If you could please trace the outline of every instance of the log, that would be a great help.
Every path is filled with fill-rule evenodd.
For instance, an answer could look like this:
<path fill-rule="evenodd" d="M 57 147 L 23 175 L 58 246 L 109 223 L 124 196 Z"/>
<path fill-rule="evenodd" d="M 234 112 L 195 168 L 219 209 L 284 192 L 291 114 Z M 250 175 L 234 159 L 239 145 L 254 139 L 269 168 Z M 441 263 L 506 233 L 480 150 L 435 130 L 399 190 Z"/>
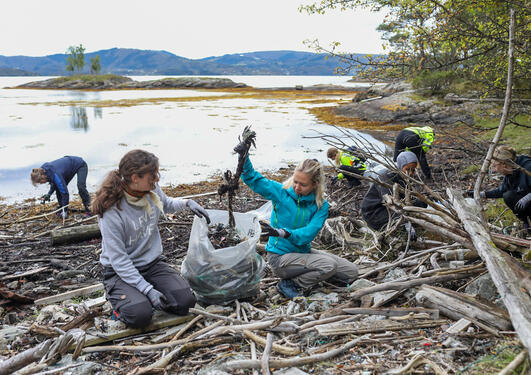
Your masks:
<path fill-rule="evenodd" d="M 527 351 L 531 354 L 531 297 L 520 286 L 520 280 L 530 278 L 530 273 L 522 267 L 514 258 L 495 247 L 488 230 L 480 222 L 481 213 L 476 203 L 467 203 L 460 193 L 452 189 L 447 189 L 448 194 L 476 249 L 486 265 L 490 275 L 508 311 L 514 328 Z"/>
<path fill-rule="evenodd" d="M 103 283 L 99 283 L 91 286 L 85 287 L 52 296 L 43 298 L 37 300 L 33 303 L 38 306 L 43 305 L 51 304 L 57 302 L 63 301 L 73 297 L 85 296 L 96 292 L 104 289 Z"/>
<path fill-rule="evenodd" d="M 476 320 L 488 326 L 494 327 L 500 330 L 511 330 L 511 324 L 509 317 L 506 311 L 489 302 L 482 302 L 473 297 L 466 294 L 453 291 L 448 289 L 423 285 L 417 293 L 416 298 L 417 302 L 426 307 L 439 309 L 442 314 L 452 319 L 457 320 L 464 318 L 470 320 Z"/>
<path fill-rule="evenodd" d="M 29 349 L 10 358 L 0 363 L 0 375 L 7 375 L 11 374 L 20 369 L 36 361 L 41 359 L 49 350 L 53 342 L 54 341 L 46 340 L 37 346 Z"/>
<path fill-rule="evenodd" d="M 101 233 L 98 224 L 90 224 L 67 228 L 55 229 L 51 231 L 50 236 L 52 245 L 58 245 L 68 243 L 79 242 L 95 238 L 101 238 Z"/>
<path fill-rule="evenodd" d="M 377 315 L 381 315 L 390 317 L 401 316 L 406 316 L 412 313 L 425 313 L 429 315 L 430 319 L 439 319 L 439 309 L 434 309 L 418 308 L 412 307 L 414 308 L 344 308 L 343 311 L 348 314 L 358 314 Z"/>
<path fill-rule="evenodd" d="M 401 290 L 406 289 L 424 284 L 431 284 L 438 283 L 465 278 L 477 274 L 480 270 L 475 270 L 475 271 L 450 274 L 446 274 L 438 276 L 433 276 L 402 281 L 392 281 L 357 290 L 349 295 L 353 299 L 360 299 L 362 296 L 376 292 L 390 290 Z"/>
<path fill-rule="evenodd" d="M 314 329 L 322 336 L 329 336 L 351 334 L 357 335 L 369 333 L 391 331 L 405 330 L 434 327 L 447 323 L 447 320 L 428 320 L 424 319 L 420 320 L 415 320 L 411 322 L 402 322 L 388 319 L 368 322 L 342 322 L 318 326 Z"/>

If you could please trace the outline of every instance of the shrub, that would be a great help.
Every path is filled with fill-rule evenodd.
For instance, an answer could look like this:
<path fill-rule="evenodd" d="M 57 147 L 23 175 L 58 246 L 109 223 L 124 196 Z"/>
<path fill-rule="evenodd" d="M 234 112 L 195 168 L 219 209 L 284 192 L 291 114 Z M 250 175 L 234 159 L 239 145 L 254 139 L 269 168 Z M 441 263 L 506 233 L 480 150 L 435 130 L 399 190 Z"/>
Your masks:
<path fill-rule="evenodd" d="M 412 84 L 413 88 L 418 89 L 425 89 L 430 90 L 431 94 L 438 95 L 447 93 L 450 87 L 458 78 L 456 73 L 452 71 L 430 71 L 424 70 L 412 80 Z"/>

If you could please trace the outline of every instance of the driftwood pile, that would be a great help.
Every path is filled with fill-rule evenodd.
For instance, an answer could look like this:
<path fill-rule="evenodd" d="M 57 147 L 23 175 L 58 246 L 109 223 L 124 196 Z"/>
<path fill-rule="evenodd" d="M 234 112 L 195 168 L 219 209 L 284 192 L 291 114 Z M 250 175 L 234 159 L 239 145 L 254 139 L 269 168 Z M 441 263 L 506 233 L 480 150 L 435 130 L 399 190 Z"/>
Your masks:
<path fill-rule="evenodd" d="M 175 373 L 184 374 L 266 374 L 273 373 L 354 374 L 405 373 L 467 374 L 479 358 L 491 353 L 500 342 L 512 348 L 516 358 L 505 370 L 505 374 L 517 368 L 520 374 L 528 368 L 530 301 L 529 271 L 524 267 L 531 241 L 498 234 L 496 227 L 484 228 L 475 204 L 464 200 L 458 191 L 441 189 L 431 185 L 405 191 L 406 200 L 388 196 L 387 206 L 418 226 L 419 240 L 411 242 L 399 221 L 382 232 L 371 231 L 360 219 L 359 205 L 369 183 L 365 182 L 360 188 L 329 187 L 330 217 L 312 247 L 350 259 L 359 266 L 360 278 L 349 286 L 339 286 L 325 282 L 304 297 L 291 301 L 284 299 L 274 287 L 279 280 L 268 269 L 261 281 L 261 293 L 255 299 L 236 301 L 226 306 L 197 306 L 183 317 L 158 312 L 147 330 L 133 330 L 111 319 L 111 310 L 103 295 L 98 257 L 102 247 L 96 232 L 88 241 L 85 236 L 94 228 L 94 218 L 86 219 L 75 213 L 64 223 L 56 221 L 50 208 L 27 203 L 25 207 L 7 206 L 0 208 L 0 290 L 3 325 L 0 329 L 0 374 L 60 373 L 149 374 Z M 178 270 L 185 254 L 191 226 L 191 215 L 168 216 L 160 225 L 166 258 Z M 263 205 L 263 200 L 242 186 L 232 202 L 235 211 L 245 212 Z M 407 197 L 418 192 L 429 202 L 429 208 L 420 210 L 409 206 Z M 220 208 L 214 192 L 196 197 L 205 208 Z M 74 232 L 79 233 L 81 242 L 70 237 Z M 264 243 L 256 249 L 263 255 Z"/>

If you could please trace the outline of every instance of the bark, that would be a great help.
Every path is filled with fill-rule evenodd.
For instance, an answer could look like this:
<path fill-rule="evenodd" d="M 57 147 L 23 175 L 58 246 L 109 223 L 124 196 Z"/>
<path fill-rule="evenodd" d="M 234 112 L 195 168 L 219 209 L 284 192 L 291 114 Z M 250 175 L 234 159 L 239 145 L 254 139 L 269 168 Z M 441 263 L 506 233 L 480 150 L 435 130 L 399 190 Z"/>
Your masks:
<path fill-rule="evenodd" d="M 471 238 L 480 256 L 484 261 L 491 277 L 499 292 L 503 301 L 509 312 L 513 326 L 524 346 L 531 352 L 531 297 L 521 289 L 521 280 L 527 279 L 531 276 L 529 272 L 522 267 L 514 258 L 496 248 L 487 229 L 482 224 L 479 219 L 480 215 L 480 209 L 477 204 L 468 204 L 461 195 L 454 190 L 447 189 L 448 194 L 459 216 Z"/>
<path fill-rule="evenodd" d="M 95 238 L 100 238 L 101 235 L 98 224 L 91 224 L 89 225 L 83 225 L 74 227 L 57 229 L 51 231 L 50 235 L 52 243 L 52 245 L 57 245 L 61 244 L 79 242 Z"/>
<path fill-rule="evenodd" d="M 36 361 L 41 359 L 49 350 L 52 344 L 52 340 L 47 340 L 35 347 L 27 350 L 12 357 L 0 363 L 0 375 L 7 375 L 11 374 L 20 369 Z"/>

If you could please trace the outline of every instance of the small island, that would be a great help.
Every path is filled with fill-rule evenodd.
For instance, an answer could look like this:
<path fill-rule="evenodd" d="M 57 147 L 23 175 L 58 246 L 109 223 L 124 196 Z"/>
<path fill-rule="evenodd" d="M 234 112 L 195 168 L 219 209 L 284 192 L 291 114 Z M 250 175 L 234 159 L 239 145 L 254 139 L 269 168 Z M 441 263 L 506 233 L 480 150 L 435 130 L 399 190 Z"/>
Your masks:
<path fill-rule="evenodd" d="M 11 88 L 22 89 L 46 89 L 93 90 L 145 89 L 156 89 L 189 88 L 222 89 L 231 88 L 244 88 L 249 86 L 242 83 L 238 83 L 226 78 L 196 77 L 163 78 L 163 79 L 143 81 L 139 82 L 128 77 L 110 74 L 105 74 L 101 75 L 76 75 L 60 77 L 39 81 L 34 81 Z"/>

